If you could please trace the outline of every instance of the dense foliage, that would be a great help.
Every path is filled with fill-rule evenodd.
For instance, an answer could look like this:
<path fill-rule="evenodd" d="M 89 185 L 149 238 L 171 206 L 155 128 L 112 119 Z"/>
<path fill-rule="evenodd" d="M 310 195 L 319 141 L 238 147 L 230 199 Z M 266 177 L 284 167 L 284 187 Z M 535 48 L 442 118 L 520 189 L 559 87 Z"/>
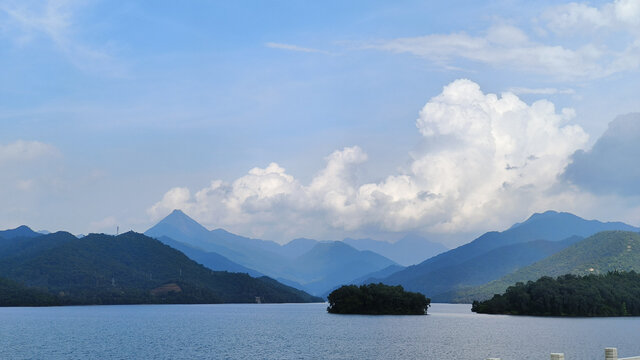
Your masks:
<path fill-rule="evenodd" d="M 0 306 L 45 306 L 60 305 L 60 300 L 55 296 L 41 290 L 29 288 L 26 287 L 8 279 L 0 278 Z"/>
<path fill-rule="evenodd" d="M 351 285 L 343 286 L 333 291 L 328 297 L 329 305 L 327 311 L 331 313 L 342 314 L 392 315 L 423 315 L 427 313 L 427 309 L 430 305 L 430 299 L 426 298 L 423 294 L 404 291 L 403 286 L 390 286 L 381 283 L 377 284 L 370 284 L 359 286 Z"/>
<path fill-rule="evenodd" d="M 520 282 L 513 286 L 509 287 L 503 295 L 496 294 L 492 299 L 482 302 L 473 302 L 472 311 L 480 313 L 495 314 L 529 315 L 546 316 L 640 316 L 640 274 L 633 271 L 629 272 L 610 272 L 605 275 L 590 275 L 584 276 L 570 275 L 564 275 L 557 278 L 543 277 L 534 282 L 530 281 L 525 283 Z"/>
<path fill-rule="evenodd" d="M 193 261 L 182 253 L 147 236 L 131 232 L 116 236 L 93 234 L 79 239 L 68 233 L 61 232 L 32 238 L 19 238 L 3 241 L 0 245 L 0 276 L 13 280 L 11 301 L 0 301 L 0 305 L 29 305 L 28 297 L 33 295 L 32 291 L 53 296 L 57 304 L 130 304 L 153 303 L 252 303 L 259 297 L 261 302 L 277 303 L 288 302 L 309 302 L 322 300 L 267 278 L 253 278 L 245 274 L 213 271 Z M 21 296 L 25 298 L 23 302 L 12 300 Z M 49 305 L 46 300 L 41 305 Z"/>

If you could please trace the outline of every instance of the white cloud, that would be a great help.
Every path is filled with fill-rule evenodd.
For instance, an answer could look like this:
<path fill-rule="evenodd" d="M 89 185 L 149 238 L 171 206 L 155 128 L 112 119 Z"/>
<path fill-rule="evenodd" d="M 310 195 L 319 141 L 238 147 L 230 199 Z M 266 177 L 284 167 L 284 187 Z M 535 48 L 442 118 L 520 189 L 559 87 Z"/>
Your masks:
<path fill-rule="evenodd" d="M 321 50 L 312 48 L 302 47 L 295 45 L 281 43 L 269 42 L 268 42 L 264 44 L 264 45 L 269 48 L 279 49 L 284 50 L 299 52 L 314 53 L 326 53 L 326 51 Z"/>
<path fill-rule="evenodd" d="M 367 160 L 367 155 L 357 146 L 337 150 L 326 158 L 326 166 L 305 186 L 274 162 L 265 168 L 255 168 L 230 184 L 217 180 L 192 196 L 187 188 L 172 188 L 159 202 L 148 209 L 155 220 L 176 208 L 181 208 L 209 226 L 220 226 L 246 234 L 285 240 L 294 236 L 322 236 L 327 234 L 362 230 L 399 231 L 418 230 L 435 233 L 453 233 L 505 226 L 528 215 L 547 198 L 573 153 L 584 146 L 589 138 L 580 127 L 565 123 L 574 115 L 572 110 L 564 109 L 558 113 L 552 103 L 542 100 L 529 105 L 512 93 L 484 94 L 478 85 L 468 80 L 457 80 L 444 88 L 441 94 L 431 99 L 422 110 L 416 124 L 425 144 L 422 152 L 413 154 L 410 168 L 404 173 L 391 175 L 382 181 L 373 183 L 359 183 L 355 175 L 359 165 Z"/>
<path fill-rule="evenodd" d="M 545 12 L 542 19 L 546 20 L 548 27 L 555 32 L 561 34 L 568 32 L 572 34 L 581 31 L 598 31 L 604 29 L 625 29 L 640 34 L 640 0 L 617 0 L 598 7 L 593 7 L 587 4 L 574 2 L 554 7 Z"/>
<path fill-rule="evenodd" d="M 565 89 L 549 88 L 532 88 L 518 87 L 514 87 L 507 90 L 517 95 L 529 94 L 540 95 L 553 95 L 560 94 L 571 95 L 575 94 L 575 90 L 569 88 Z"/>
<path fill-rule="evenodd" d="M 513 26 L 500 25 L 488 29 L 482 36 L 473 36 L 463 32 L 448 34 L 436 34 L 379 41 L 365 45 L 364 48 L 401 53 L 409 53 L 426 59 L 447 68 L 456 66 L 457 62 L 464 60 L 487 64 L 497 67 L 505 67 L 515 70 L 551 75 L 560 80 L 590 79 L 608 76 L 613 73 L 638 69 L 638 63 L 628 60 L 636 53 L 637 44 L 628 48 L 628 53 L 614 53 L 594 44 L 587 44 L 571 48 L 558 45 L 549 45 L 531 40 L 522 30 Z"/>
<path fill-rule="evenodd" d="M 478 34 L 460 32 L 445 34 L 434 34 L 374 41 L 366 44 L 362 48 L 416 55 L 447 69 L 465 68 L 465 61 L 486 64 L 498 68 L 549 75 L 552 80 L 586 80 L 602 78 L 618 73 L 637 71 L 640 67 L 640 0 L 617 0 L 598 7 L 576 2 L 550 7 L 538 18 L 532 19 L 538 37 L 531 37 L 520 27 L 502 24 L 493 26 Z"/>
<path fill-rule="evenodd" d="M 59 155 L 59 151 L 54 146 L 37 141 L 30 141 L 18 140 L 14 142 L 6 144 L 0 144 L 0 166 L 6 163 L 13 163 L 38 160 L 44 158 Z"/>
<path fill-rule="evenodd" d="M 48 0 L 44 1 L 9 1 L 0 3 L 0 15 L 5 14 L 4 21 L 0 16 L 0 28 L 6 36 L 10 36 L 18 43 L 24 45 L 39 37 L 43 37 L 47 39 L 76 67 L 84 71 L 96 72 L 113 76 L 121 76 L 124 72 L 124 67 L 105 49 L 86 44 L 78 40 L 73 31 L 76 19 L 75 14 L 82 2 L 74 0 Z"/>

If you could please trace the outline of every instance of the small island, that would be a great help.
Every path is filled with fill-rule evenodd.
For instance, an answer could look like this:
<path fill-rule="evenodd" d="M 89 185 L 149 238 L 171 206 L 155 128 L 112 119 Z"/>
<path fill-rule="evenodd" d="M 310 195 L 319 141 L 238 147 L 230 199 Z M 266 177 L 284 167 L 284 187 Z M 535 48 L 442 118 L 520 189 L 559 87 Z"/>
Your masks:
<path fill-rule="evenodd" d="M 402 286 L 390 286 L 381 283 L 377 284 L 370 284 L 358 286 L 352 285 L 345 285 L 333 291 L 328 297 L 329 304 L 327 311 L 334 314 L 389 315 L 426 315 L 431 300 L 420 293 L 408 292 L 404 290 Z"/>
<path fill-rule="evenodd" d="M 480 302 L 474 301 L 471 310 L 478 313 L 494 314 L 549 316 L 598 317 L 627 316 L 640 316 L 640 274 L 633 271 L 629 272 L 620 272 L 616 271 L 601 275 L 588 275 L 584 276 L 564 275 L 557 278 L 543 277 L 535 281 L 530 281 L 525 284 L 520 282 L 508 288 L 504 294 L 495 294 L 492 299 Z"/>

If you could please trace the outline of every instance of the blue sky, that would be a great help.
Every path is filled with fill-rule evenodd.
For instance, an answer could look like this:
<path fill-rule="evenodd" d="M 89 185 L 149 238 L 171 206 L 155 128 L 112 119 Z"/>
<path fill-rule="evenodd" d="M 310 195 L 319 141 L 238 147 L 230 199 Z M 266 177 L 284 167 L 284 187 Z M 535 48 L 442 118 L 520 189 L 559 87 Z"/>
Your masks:
<path fill-rule="evenodd" d="M 586 216 L 640 223 L 638 195 L 610 187 L 604 195 L 564 172 L 575 150 L 589 151 L 617 115 L 640 111 L 635 95 L 640 89 L 640 5 L 638 1 L 563 3 L 552 1 L 425 2 L 327 1 L 154 2 L 52 1 L 0 1 L 0 196 L 0 229 L 26 224 L 38 229 L 113 232 L 116 226 L 142 231 L 176 205 L 210 228 L 223 227 L 241 234 L 283 241 L 299 236 L 330 238 L 365 236 L 394 239 L 407 231 L 416 231 L 449 244 L 460 243 L 475 234 L 508 226 L 533 212 L 554 208 Z M 481 148 L 477 140 L 488 134 L 447 127 L 471 105 L 483 102 L 490 134 L 507 131 L 510 141 L 490 137 L 491 148 Z M 550 157 L 543 168 L 523 163 L 517 175 L 503 173 L 496 159 L 533 159 L 543 152 Z M 526 135 L 502 124 L 515 121 L 522 127 L 539 119 L 553 135 Z M 474 153 L 481 157 L 470 165 L 493 161 L 477 169 L 436 168 L 435 163 L 470 159 Z M 512 93 L 518 100 L 495 105 L 487 94 Z M 447 108 L 447 115 L 419 112 L 431 101 L 429 108 Z M 544 99 L 555 109 L 541 112 L 532 103 Z M 489 196 L 511 198 L 513 202 L 493 202 Z M 495 114 L 512 105 L 513 115 Z M 627 160 L 637 148 L 624 147 Z M 637 174 L 631 172 L 623 184 L 632 183 Z M 567 132 L 574 125 L 584 133 Z M 547 137 L 555 141 L 541 147 Z"/>

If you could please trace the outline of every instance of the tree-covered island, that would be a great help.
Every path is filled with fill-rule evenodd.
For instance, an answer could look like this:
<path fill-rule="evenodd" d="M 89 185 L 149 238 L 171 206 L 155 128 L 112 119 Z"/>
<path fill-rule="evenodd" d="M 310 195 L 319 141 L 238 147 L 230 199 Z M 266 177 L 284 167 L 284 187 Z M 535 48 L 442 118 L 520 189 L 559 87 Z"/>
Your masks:
<path fill-rule="evenodd" d="M 328 313 L 341 314 L 385 315 L 425 315 L 430 304 L 431 300 L 420 293 L 409 292 L 405 291 L 402 286 L 390 286 L 381 283 L 377 284 L 370 284 L 358 286 L 352 285 L 343 286 L 333 291 L 328 297 L 329 305 L 327 309 Z"/>
<path fill-rule="evenodd" d="M 495 294 L 492 299 L 481 302 L 473 301 L 472 310 L 477 313 L 546 316 L 579 316 L 583 317 L 630 316 L 640 316 L 640 274 L 633 271 L 629 272 L 619 272 L 615 271 L 602 275 L 588 275 L 584 276 L 564 275 L 556 278 L 546 277 L 524 283 L 520 282 L 508 288 L 504 294 Z"/>

